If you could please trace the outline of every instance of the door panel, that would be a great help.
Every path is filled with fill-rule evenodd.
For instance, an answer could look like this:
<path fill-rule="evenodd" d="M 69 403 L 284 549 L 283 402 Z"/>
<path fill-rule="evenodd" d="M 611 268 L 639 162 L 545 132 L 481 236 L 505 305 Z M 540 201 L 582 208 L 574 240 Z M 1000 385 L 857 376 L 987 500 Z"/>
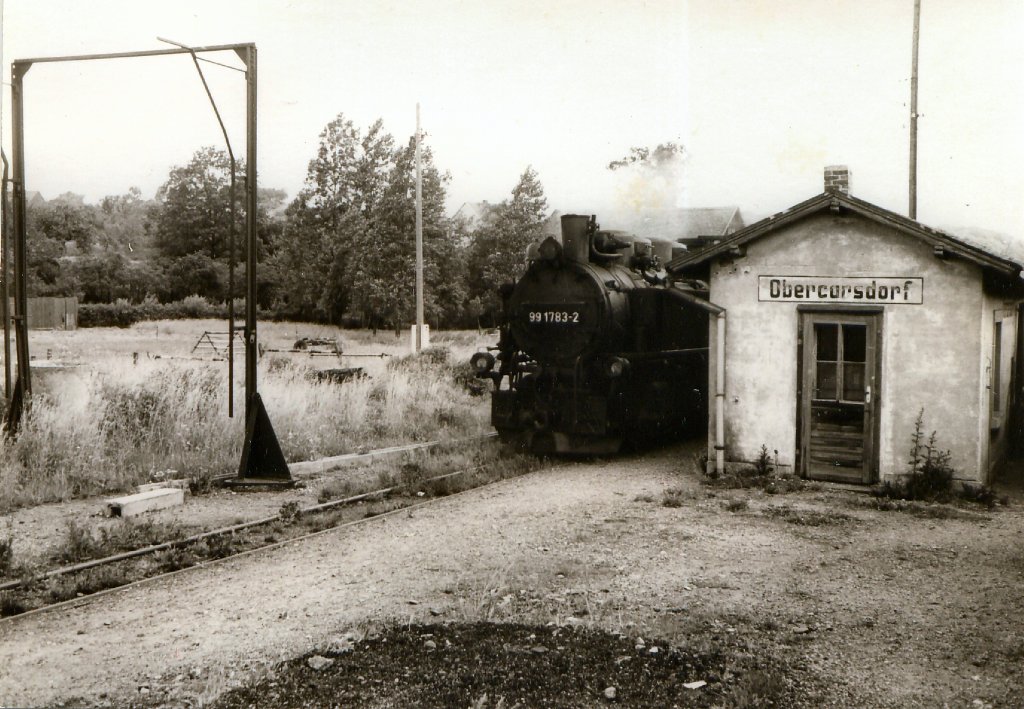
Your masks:
<path fill-rule="evenodd" d="M 817 313 L 802 313 L 803 348 L 801 410 L 801 471 L 808 478 L 860 483 L 871 482 L 874 468 L 874 404 L 872 397 L 878 364 L 876 348 L 879 314 Z"/>

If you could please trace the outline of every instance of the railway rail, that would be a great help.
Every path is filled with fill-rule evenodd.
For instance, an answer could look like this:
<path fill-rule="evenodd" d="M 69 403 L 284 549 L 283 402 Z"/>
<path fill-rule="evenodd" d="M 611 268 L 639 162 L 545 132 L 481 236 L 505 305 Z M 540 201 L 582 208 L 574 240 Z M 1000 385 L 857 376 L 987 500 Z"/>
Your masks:
<path fill-rule="evenodd" d="M 124 587 L 168 577 L 194 568 L 205 567 L 218 562 L 300 541 L 337 529 L 358 524 L 432 503 L 442 498 L 494 483 L 507 476 L 499 473 L 489 480 L 468 486 L 456 492 L 445 492 L 421 499 L 427 489 L 453 479 L 482 472 L 498 463 L 489 463 L 416 480 L 413 484 L 402 482 L 339 499 L 302 507 L 283 507 L 277 514 L 139 548 L 56 568 L 0 583 L 0 625 L 11 619 L 70 605 Z M 179 567 L 165 570 L 158 564 L 127 571 L 130 580 L 93 591 L 76 593 L 76 597 L 55 602 L 39 601 L 40 596 L 45 599 L 45 590 L 38 587 L 49 581 L 115 565 L 133 562 L 161 553 L 194 548 L 203 543 L 227 538 L 238 542 L 238 547 L 221 545 L 218 552 L 185 560 Z M 313 531 L 304 532 L 297 522 L 337 510 L 353 509 L 364 502 L 394 502 L 394 507 L 377 511 L 366 510 L 356 519 L 336 518 L 313 522 Z M 401 451 L 422 449 L 442 442 L 388 448 L 340 457 L 348 461 Z M 288 538 L 278 540 L 274 535 L 260 535 L 261 531 L 271 528 Z M 247 538 L 236 539 L 242 533 L 250 534 Z M 231 549 L 230 553 L 222 553 L 225 548 Z"/>

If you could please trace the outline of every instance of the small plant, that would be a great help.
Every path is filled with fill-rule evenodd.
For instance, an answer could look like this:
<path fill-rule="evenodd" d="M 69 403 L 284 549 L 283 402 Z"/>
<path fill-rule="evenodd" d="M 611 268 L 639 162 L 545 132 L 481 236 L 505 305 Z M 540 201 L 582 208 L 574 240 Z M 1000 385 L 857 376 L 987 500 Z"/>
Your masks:
<path fill-rule="evenodd" d="M 778 449 L 768 449 L 767 445 L 762 444 L 756 459 L 744 466 L 720 475 L 715 470 L 707 471 L 704 475 L 704 482 L 711 487 L 727 489 L 762 489 L 768 494 L 786 493 L 800 490 L 805 487 L 805 483 L 791 474 L 779 472 Z M 697 466 L 701 465 L 698 459 Z"/>
<path fill-rule="evenodd" d="M 207 470 L 203 470 L 189 478 L 188 484 L 190 494 L 194 496 L 206 494 L 210 493 L 213 489 L 214 485 L 214 481 L 212 473 Z"/>
<path fill-rule="evenodd" d="M 278 515 L 281 520 L 287 524 L 295 524 L 300 518 L 302 513 L 298 502 L 293 500 L 285 503 L 280 507 Z"/>
<path fill-rule="evenodd" d="M 779 507 L 768 507 L 764 509 L 763 514 L 768 517 L 779 519 L 800 526 L 814 526 L 814 527 L 845 523 L 852 519 L 849 515 L 839 512 L 832 511 L 822 512 L 814 510 L 800 510 L 785 506 Z"/>
<path fill-rule="evenodd" d="M 955 471 L 950 464 L 951 455 L 949 451 L 940 450 L 936 442 L 938 434 L 934 431 L 926 438 L 924 433 L 923 408 L 919 411 L 911 438 L 912 445 L 909 452 L 908 475 L 904 481 L 886 481 L 874 489 L 875 496 L 909 500 L 921 500 L 941 502 L 948 502 L 953 496 L 953 480 Z"/>
<path fill-rule="evenodd" d="M 910 478 L 907 483 L 907 492 L 911 499 L 932 499 L 940 501 L 948 500 L 951 494 L 953 477 L 955 472 L 950 465 L 950 451 L 940 451 L 936 444 L 936 432 L 932 431 L 925 444 L 923 440 L 923 407 L 915 422 L 915 429 L 911 437 L 912 445 L 910 452 Z"/>
<path fill-rule="evenodd" d="M 725 509 L 730 512 L 737 512 L 746 510 L 749 506 L 749 502 L 747 499 L 735 498 L 726 500 L 725 505 Z"/>
<path fill-rule="evenodd" d="M 709 457 L 707 452 L 703 450 L 703 452 L 693 457 L 693 465 L 695 472 L 699 475 L 707 475 L 711 480 L 718 477 L 717 471 L 713 469 L 709 471 L 708 468 Z"/>
<path fill-rule="evenodd" d="M 775 468 L 772 457 L 766 445 L 762 444 L 757 458 L 754 463 L 755 474 L 761 477 L 769 475 L 774 472 Z M 776 449 L 775 456 L 777 458 L 778 452 Z"/>
<path fill-rule="evenodd" d="M 12 592 L 0 592 L 0 617 L 7 617 L 24 613 L 28 608 L 21 597 Z"/>
<path fill-rule="evenodd" d="M 417 462 L 406 462 L 401 465 L 399 473 L 400 479 L 400 483 L 406 494 L 414 494 L 423 483 L 428 476 L 424 469 L 423 465 Z"/>
<path fill-rule="evenodd" d="M 456 486 L 451 478 L 439 478 L 441 479 L 427 481 L 424 486 L 425 492 L 432 497 L 441 497 L 453 494 L 458 491 Z"/>
<path fill-rule="evenodd" d="M 12 568 L 13 564 L 13 538 L 8 532 L 8 536 L 0 539 L 0 576 L 4 576 L 8 575 Z"/>
<path fill-rule="evenodd" d="M 114 588 L 128 583 L 130 579 L 123 568 L 108 565 L 85 570 L 80 573 L 54 578 L 49 581 L 47 593 L 50 601 L 56 603 L 75 598 L 81 595 L 87 595 L 110 588 Z"/>
<path fill-rule="evenodd" d="M 744 674 L 732 689 L 728 699 L 727 705 L 739 709 L 752 709 L 756 707 L 772 706 L 774 699 L 782 694 L 785 687 L 783 679 L 777 674 L 757 669 Z"/>
<path fill-rule="evenodd" d="M 997 503 L 997 497 L 995 491 L 991 488 L 985 485 L 977 485 L 968 483 L 964 483 L 961 488 L 959 495 L 961 499 L 983 505 L 990 509 L 994 508 Z"/>
<path fill-rule="evenodd" d="M 193 552 L 180 546 L 167 549 L 154 553 L 154 562 L 161 571 L 168 572 L 179 570 L 193 566 L 196 562 L 196 558 Z"/>
<path fill-rule="evenodd" d="M 664 491 L 662 501 L 662 506 L 672 508 L 678 508 L 683 506 L 684 500 L 684 490 L 679 487 L 672 487 L 674 488 L 669 488 Z"/>
<path fill-rule="evenodd" d="M 233 534 L 221 534 L 205 539 L 206 552 L 205 556 L 216 559 L 230 556 L 234 554 L 236 550 L 236 542 Z"/>
<path fill-rule="evenodd" d="M 332 480 L 325 483 L 318 494 L 318 502 L 322 504 L 334 499 L 341 499 L 353 496 L 356 492 L 356 488 L 352 481 L 347 479 L 341 480 Z"/>
<path fill-rule="evenodd" d="M 89 559 L 96 558 L 100 545 L 90 529 L 85 525 L 81 524 L 75 520 L 70 520 L 67 524 L 63 543 L 54 554 L 58 561 L 71 562 L 77 562 Z"/>

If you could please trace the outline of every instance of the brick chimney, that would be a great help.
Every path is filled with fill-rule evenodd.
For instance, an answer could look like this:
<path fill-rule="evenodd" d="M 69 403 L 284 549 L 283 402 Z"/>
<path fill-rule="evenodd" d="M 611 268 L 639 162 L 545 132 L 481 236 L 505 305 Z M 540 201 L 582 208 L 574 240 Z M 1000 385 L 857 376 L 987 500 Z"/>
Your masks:
<path fill-rule="evenodd" d="M 831 165 L 824 168 L 824 192 L 837 192 L 848 196 L 850 193 L 850 173 L 848 167 L 844 165 Z"/>

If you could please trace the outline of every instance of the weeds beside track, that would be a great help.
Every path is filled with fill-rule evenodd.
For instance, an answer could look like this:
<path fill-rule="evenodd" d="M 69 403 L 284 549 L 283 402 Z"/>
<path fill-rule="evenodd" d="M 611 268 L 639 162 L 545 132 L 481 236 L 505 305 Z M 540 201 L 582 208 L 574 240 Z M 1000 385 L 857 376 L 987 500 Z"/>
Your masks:
<path fill-rule="evenodd" d="M 335 499 L 336 493 L 329 482 L 321 489 L 319 504 L 301 508 L 296 502 L 285 503 L 275 515 L 143 546 L 50 569 L 12 569 L 16 577 L 0 585 L 0 618 L 41 610 L 144 579 L 160 577 L 180 570 L 306 538 L 325 531 L 431 502 L 437 499 L 536 469 L 544 463 L 530 457 L 504 454 L 496 450 L 493 459 L 459 470 L 430 475 L 430 467 L 407 463 L 395 471 L 377 476 L 383 487 Z M 95 547 L 90 537 L 78 547 Z"/>

